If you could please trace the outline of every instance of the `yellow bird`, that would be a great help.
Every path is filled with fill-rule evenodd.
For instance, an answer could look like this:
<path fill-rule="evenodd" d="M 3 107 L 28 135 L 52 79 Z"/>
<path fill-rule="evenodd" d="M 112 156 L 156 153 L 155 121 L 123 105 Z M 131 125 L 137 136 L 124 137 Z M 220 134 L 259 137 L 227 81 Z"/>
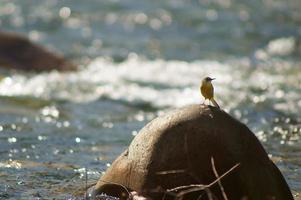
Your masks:
<path fill-rule="evenodd" d="M 211 81 L 215 79 L 213 78 L 207 77 L 203 79 L 201 83 L 200 90 L 202 95 L 204 96 L 205 100 L 203 104 L 205 103 L 208 98 L 210 102 L 211 101 L 213 105 L 219 108 L 220 108 L 216 101 L 215 102 L 214 95 L 214 88 L 211 82 Z"/>

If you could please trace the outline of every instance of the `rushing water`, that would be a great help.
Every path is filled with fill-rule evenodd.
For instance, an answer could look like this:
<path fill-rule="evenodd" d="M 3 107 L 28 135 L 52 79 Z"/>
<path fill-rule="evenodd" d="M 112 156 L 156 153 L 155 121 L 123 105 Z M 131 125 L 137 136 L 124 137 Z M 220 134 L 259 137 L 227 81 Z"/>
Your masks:
<path fill-rule="evenodd" d="M 55 72 L 36 74 L 1 70 L 0 93 L 0 199 L 59 199 L 74 198 L 79 190 L 85 187 L 85 168 L 88 175 L 88 184 L 95 182 L 111 163 L 127 146 L 140 129 L 150 120 L 169 109 L 203 101 L 199 93 L 199 84 L 202 77 L 209 75 L 216 78 L 214 82 L 216 97 L 222 108 L 249 126 L 259 138 L 273 160 L 281 170 L 295 195 L 301 192 L 301 46 L 301 2 L 297 0 L 256 0 L 247 2 L 236 0 L 171 0 L 163 1 L 111 0 L 107 1 L 83 0 L 1 0 L 0 5 L 0 29 L 24 33 L 37 42 L 62 52 L 82 65 L 78 72 L 64 73 Z"/>

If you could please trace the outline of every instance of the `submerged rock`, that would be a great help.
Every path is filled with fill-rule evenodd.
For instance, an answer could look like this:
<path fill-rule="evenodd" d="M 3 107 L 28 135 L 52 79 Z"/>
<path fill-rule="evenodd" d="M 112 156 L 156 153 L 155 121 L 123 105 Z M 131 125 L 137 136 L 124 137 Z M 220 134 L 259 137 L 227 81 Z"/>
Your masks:
<path fill-rule="evenodd" d="M 0 32 L 0 67 L 5 67 L 5 68 L 22 70 L 27 71 L 45 71 L 56 70 L 63 71 L 74 70 L 77 68 L 72 63 L 66 60 L 63 56 L 49 51 L 43 47 L 39 45 L 35 44 L 28 39 L 22 36 L 12 33 Z"/>
<path fill-rule="evenodd" d="M 279 170 L 270 159 L 255 135 L 244 125 L 223 111 L 214 107 L 199 105 L 192 105 L 174 111 L 155 119 L 145 126 L 134 139 L 127 150 L 117 158 L 95 186 L 94 196 L 103 192 L 115 196 L 127 194 L 121 185 L 153 199 L 174 199 L 196 199 L 202 195 L 201 199 L 210 199 L 207 195 L 211 195 L 216 199 L 224 199 L 220 185 L 214 184 L 205 191 L 201 190 L 184 194 L 179 197 L 180 190 L 165 193 L 168 189 L 191 184 L 201 184 L 208 185 L 216 180 L 211 159 L 215 161 L 214 165 L 219 175 L 223 174 L 235 165 L 239 163 L 238 167 L 222 178 L 221 182 L 224 192 L 230 200 L 239 200 L 245 198 L 255 200 L 275 199 L 280 200 L 293 200 L 289 187 Z"/>

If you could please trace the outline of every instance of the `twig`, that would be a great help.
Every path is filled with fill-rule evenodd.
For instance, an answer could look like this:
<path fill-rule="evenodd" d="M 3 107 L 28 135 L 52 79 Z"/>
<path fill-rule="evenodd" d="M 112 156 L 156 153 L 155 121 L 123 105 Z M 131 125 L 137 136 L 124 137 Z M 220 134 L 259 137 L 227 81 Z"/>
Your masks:
<path fill-rule="evenodd" d="M 214 159 L 215 158 L 211 157 L 211 162 L 213 171 L 218 181 L 218 184 L 222 193 L 224 200 L 229 200 L 226 194 L 219 178 L 219 176 L 215 166 Z"/>
<path fill-rule="evenodd" d="M 170 189 L 167 190 L 167 192 L 174 192 L 174 191 L 187 189 L 195 187 L 204 187 L 205 189 L 206 185 L 198 184 L 192 184 L 190 185 L 180 186 Z"/>
<path fill-rule="evenodd" d="M 210 192 L 209 188 L 205 188 L 206 193 L 209 200 L 213 200 L 213 196 L 211 190 Z"/>
<path fill-rule="evenodd" d="M 200 194 L 197 200 L 201 200 L 201 199 L 203 196 L 203 194 Z"/>
<path fill-rule="evenodd" d="M 163 175 L 172 174 L 184 173 L 187 171 L 183 169 L 178 169 L 180 170 L 172 170 L 164 171 L 160 171 L 155 174 L 159 175 Z"/>
<path fill-rule="evenodd" d="M 227 175 L 240 165 L 240 163 L 238 163 L 236 164 L 226 172 L 223 174 L 217 179 L 208 185 L 208 187 L 210 187 L 215 184 L 219 181 L 224 177 Z"/>
<path fill-rule="evenodd" d="M 239 163 L 235 165 L 219 177 L 214 181 L 211 183 L 207 185 L 199 184 L 194 184 L 183 186 L 181 186 L 167 190 L 167 192 L 173 192 L 179 190 L 185 190 L 183 191 L 177 194 L 178 198 L 179 197 L 192 192 L 198 192 L 196 191 L 207 190 L 205 189 L 209 188 L 217 183 L 223 178 L 231 172 L 241 164 Z M 186 190 L 184 189 L 188 189 Z"/>

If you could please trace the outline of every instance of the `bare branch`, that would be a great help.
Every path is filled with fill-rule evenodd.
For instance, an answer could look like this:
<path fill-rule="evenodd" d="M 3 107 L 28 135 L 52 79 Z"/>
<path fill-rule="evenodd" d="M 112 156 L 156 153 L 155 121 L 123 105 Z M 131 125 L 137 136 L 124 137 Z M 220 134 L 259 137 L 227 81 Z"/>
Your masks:
<path fill-rule="evenodd" d="M 160 171 L 155 174 L 160 175 L 173 174 L 184 173 L 187 171 L 183 169 L 178 169 L 180 170 L 175 170 L 161 171 Z"/>
<path fill-rule="evenodd" d="M 219 186 L 224 199 L 225 200 L 229 200 L 226 194 L 219 178 L 219 176 L 215 166 L 214 159 L 215 158 L 211 157 L 211 162 L 213 171 L 218 181 L 218 184 Z"/>
<path fill-rule="evenodd" d="M 217 183 L 223 178 L 235 169 L 241 164 L 239 163 L 235 165 L 223 174 L 216 179 L 216 180 L 211 183 L 207 185 L 199 184 L 194 184 L 182 186 L 176 187 L 177 188 L 168 189 L 167 192 L 175 192 L 179 190 L 185 190 L 180 192 L 175 196 L 179 197 L 184 196 L 184 195 L 189 193 L 194 192 L 205 190 L 205 191 L 209 188 L 216 184 Z M 208 198 L 212 198 L 212 194 L 211 196 L 208 196 Z"/>

